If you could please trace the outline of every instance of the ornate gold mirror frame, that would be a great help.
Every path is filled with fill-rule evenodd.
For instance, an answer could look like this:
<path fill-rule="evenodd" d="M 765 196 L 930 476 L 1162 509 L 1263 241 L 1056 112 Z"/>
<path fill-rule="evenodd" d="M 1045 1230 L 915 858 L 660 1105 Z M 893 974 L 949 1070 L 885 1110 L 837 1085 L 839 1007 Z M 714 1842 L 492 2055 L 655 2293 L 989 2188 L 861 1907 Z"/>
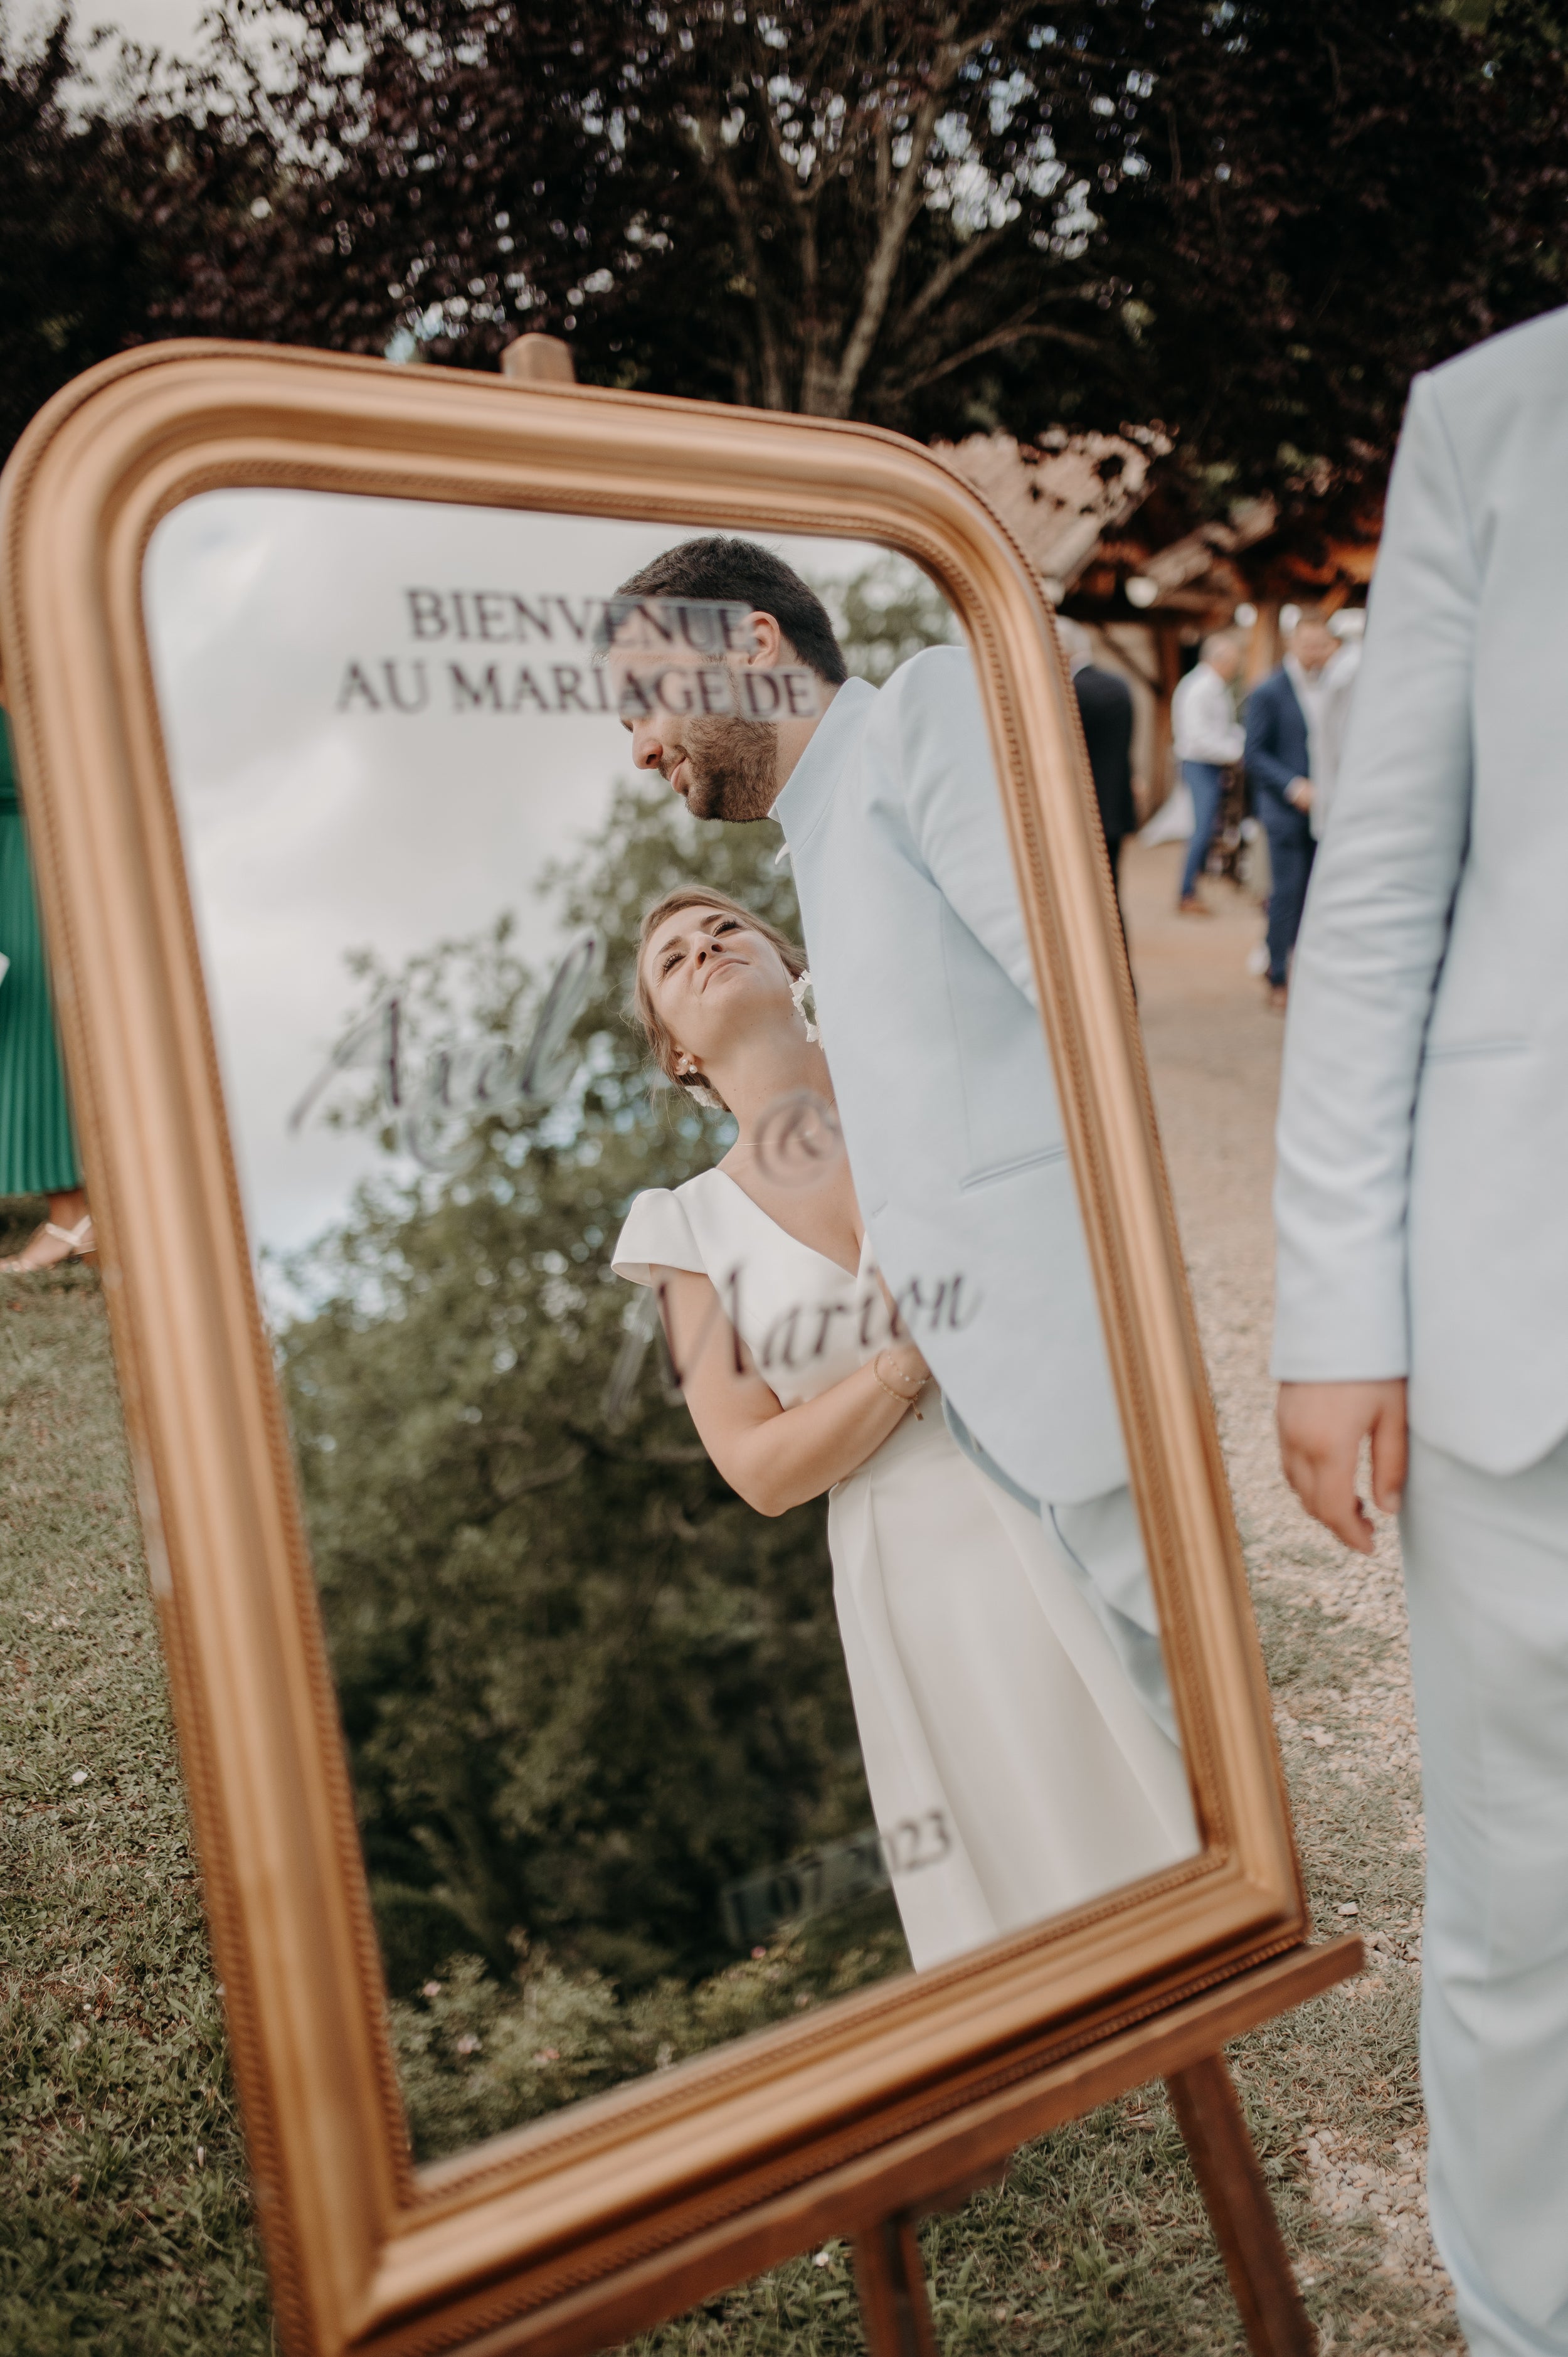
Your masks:
<path fill-rule="evenodd" d="M 5 472 L 0 643 L 146 1534 L 282 2332 L 294 2353 L 600 2347 L 829 2233 L 856 2233 L 985 2175 L 1020 2141 L 1126 2086 L 1197 2063 L 1230 2037 L 1354 1969 L 1358 1943 L 1311 1951 L 1263 1674 L 1158 1143 L 1075 711 L 1037 582 L 980 500 L 914 443 L 854 425 L 240 345 L 166 344 L 91 371 L 36 418 Z M 730 531 L 830 532 L 899 550 L 929 571 L 965 623 L 982 682 L 1207 1846 L 1182 1867 L 945 1967 L 889 1984 L 423 2169 L 409 2160 L 353 1807 L 278 1394 L 252 1285 L 143 621 L 143 562 L 158 520 L 198 493 L 242 484 L 607 515 Z"/>

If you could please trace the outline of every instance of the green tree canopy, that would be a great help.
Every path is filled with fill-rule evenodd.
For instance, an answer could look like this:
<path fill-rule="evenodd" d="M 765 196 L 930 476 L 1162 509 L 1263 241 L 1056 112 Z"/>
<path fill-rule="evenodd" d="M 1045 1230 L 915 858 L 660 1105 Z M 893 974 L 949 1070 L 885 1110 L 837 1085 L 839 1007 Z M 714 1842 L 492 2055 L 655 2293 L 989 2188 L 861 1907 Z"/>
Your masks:
<path fill-rule="evenodd" d="M 452 1176 L 388 1177 L 361 1189 L 348 1218 L 282 1271 L 277 1345 L 389 1979 L 411 2119 L 422 2151 L 446 2149 L 907 1963 L 889 1897 L 872 1892 L 737 1964 L 722 1903 L 725 1887 L 872 1822 L 833 1604 L 822 1501 L 768 1520 L 736 1499 L 709 1462 L 640 1314 L 647 1299 L 613 1275 L 609 1254 L 633 1196 L 708 1168 L 732 1134 L 727 1115 L 703 1113 L 652 1070 L 628 1010 L 642 912 L 676 884 L 706 881 L 799 937 L 797 905 L 777 825 L 700 825 L 660 781 L 617 790 L 604 827 L 539 886 L 568 932 L 592 928 L 606 950 L 601 980 L 575 1026 L 578 1082 L 543 1119 L 492 1116 L 474 1132 L 477 1158 Z M 540 987 L 515 954 L 510 917 L 481 940 L 441 943 L 392 976 L 364 954 L 352 961 L 371 1006 L 395 985 L 410 1049 L 526 1032 Z M 952 630 L 945 602 L 907 565 L 886 558 L 822 587 L 853 668 L 872 678 Z M 336 1109 L 397 1143 L 374 1091 Z"/>
<path fill-rule="evenodd" d="M 789 872 L 773 865 L 776 828 L 698 829 L 664 789 L 620 791 L 606 830 L 553 886 L 568 924 L 597 928 L 609 950 L 605 986 L 578 1026 L 585 1076 L 570 1099 L 531 1132 L 491 1121 L 462 1177 L 376 1186 L 293 1277 L 317 1306 L 282 1332 L 282 1362 L 370 1861 L 394 1961 L 405 1981 L 456 1937 L 501 1969 L 519 1932 L 571 1967 L 601 1970 L 625 1989 L 713 1970 L 728 1956 L 719 1899 L 725 1884 L 869 1818 L 836 1630 L 821 1505 L 768 1522 L 727 1491 L 649 1353 L 618 1415 L 607 1397 L 638 1297 L 607 1266 L 619 1222 L 639 1188 L 677 1183 L 713 1159 L 714 1124 L 650 1078 L 624 1010 L 640 910 L 670 885 L 698 875 L 793 928 Z M 484 944 L 451 944 L 401 980 L 417 1002 L 459 996 L 479 1030 L 514 1036 L 535 989 L 501 931 Z"/>

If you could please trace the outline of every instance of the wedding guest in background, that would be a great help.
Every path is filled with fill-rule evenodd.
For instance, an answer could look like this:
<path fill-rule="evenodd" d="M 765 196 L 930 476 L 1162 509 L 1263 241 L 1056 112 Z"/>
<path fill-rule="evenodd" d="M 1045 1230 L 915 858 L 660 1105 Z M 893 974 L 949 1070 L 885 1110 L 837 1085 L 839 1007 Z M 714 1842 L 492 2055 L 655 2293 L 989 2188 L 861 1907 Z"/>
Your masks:
<path fill-rule="evenodd" d="M 1568 1160 L 1568 802 L 1563 780 L 1568 675 L 1559 654 L 1568 622 L 1561 538 L 1568 502 L 1568 310 L 1556 310 L 1415 379 L 1390 490 L 1363 664 L 1336 802 L 1305 920 L 1287 1031 L 1279 1131 L 1277 1372 L 1283 1465 L 1306 1507 L 1349 1546 L 1369 1553 L 1374 1533 L 1357 1494 L 1359 1451 L 1369 1440 L 1372 1496 L 1386 1512 L 1400 1505 L 1428 1846 L 1421 2001 L 1431 2222 L 1473 2357 L 1563 2357 L 1568 2351 L 1568 1218 L 1562 1176 Z"/>
<path fill-rule="evenodd" d="M 1134 715 L 1131 689 L 1116 672 L 1095 664 L 1090 634 L 1078 622 L 1058 616 L 1056 629 L 1067 658 L 1078 703 L 1112 877 L 1117 885 L 1120 914 L 1119 865 L 1123 840 L 1136 830 L 1137 819 L 1133 790 L 1132 745 Z"/>
<path fill-rule="evenodd" d="M 1240 641 L 1230 632 L 1217 632 L 1204 639 L 1197 663 L 1177 684 L 1172 699 L 1173 747 L 1193 804 L 1194 824 L 1178 891 L 1178 909 L 1185 914 L 1206 917 L 1212 913 L 1198 895 L 1198 881 L 1204 873 L 1220 806 L 1224 770 L 1242 759 L 1246 740 L 1230 694 L 1242 660 Z"/>
<path fill-rule="evenodd" d="M 0 1200 L 47 1195 L 49 1213 L 18 1254 L 0 1262 L 0 1269 L 21 1274 L 94 1254 L 94 1243 L 65 1086 L 6 720 L 0 711 L 0 953 L 7 962 L 0 980 Z"/>
<path fill-rule="evenodd" d="M 1290 635 L 1284 662 L 1251 692 L 1246 710 L 1245 762 L 1255 809 L 1268 836 L 1272 881 L 1267 920 L 1268 985 L 1271 1003 L 1281 1012 L 1285 1006 L 1291 958 L 1299 931 L 1316 847 L 1311 817 L 1315 760 L 1320 764 L 1325 716 L 1321 675 L 1337 651 L 1337 643 L 1320 619 L 1304 616 Z"/>

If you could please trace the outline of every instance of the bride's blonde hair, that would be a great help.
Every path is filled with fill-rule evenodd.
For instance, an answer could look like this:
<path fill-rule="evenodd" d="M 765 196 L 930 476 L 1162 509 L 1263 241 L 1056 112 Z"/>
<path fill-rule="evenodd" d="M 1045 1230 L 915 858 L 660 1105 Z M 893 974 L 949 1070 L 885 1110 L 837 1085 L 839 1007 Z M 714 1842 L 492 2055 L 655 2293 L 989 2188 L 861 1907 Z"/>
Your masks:
<path fill-rule="evenodd" d="M 711 1085 L 693 1074 L 682 1074 L 675 1068 L 681 1051 L 657 1012 L 645 976 L 645 957 L 651 935 L 668 918 L 688 909 L 711 909 L 733 915 L 774 947 L 793 981 L 808 970 L 802 950 L 776 926 L 724 892 L 693 885 L 668 893 L 644 913 L 640 927 L 632 997 L 632 1013 L 657 1066 L 675 1085 L 693 1096 L 700 1087 L 712 1096 Z"/>

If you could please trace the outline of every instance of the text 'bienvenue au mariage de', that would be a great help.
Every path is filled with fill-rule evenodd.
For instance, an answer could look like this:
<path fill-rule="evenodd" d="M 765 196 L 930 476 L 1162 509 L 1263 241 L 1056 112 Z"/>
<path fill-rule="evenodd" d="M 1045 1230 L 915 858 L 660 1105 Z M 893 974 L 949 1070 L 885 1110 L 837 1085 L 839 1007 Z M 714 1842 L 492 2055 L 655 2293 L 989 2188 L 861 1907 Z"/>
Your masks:
<path fill-rule="evenodd" d="M 400 592 L 405 635 L 402 652 L 346 662 L 336 698 L 339 714 L 607 716 L 629 722 L 660 713 L 735 717 L 766 723 L 814 716 L 819 707 L 815 673 L 801 664 L 760 665 L 752 610 L 743 603 L 663 597 L 524 596 L 509 590 L 417 587 Z"/>

